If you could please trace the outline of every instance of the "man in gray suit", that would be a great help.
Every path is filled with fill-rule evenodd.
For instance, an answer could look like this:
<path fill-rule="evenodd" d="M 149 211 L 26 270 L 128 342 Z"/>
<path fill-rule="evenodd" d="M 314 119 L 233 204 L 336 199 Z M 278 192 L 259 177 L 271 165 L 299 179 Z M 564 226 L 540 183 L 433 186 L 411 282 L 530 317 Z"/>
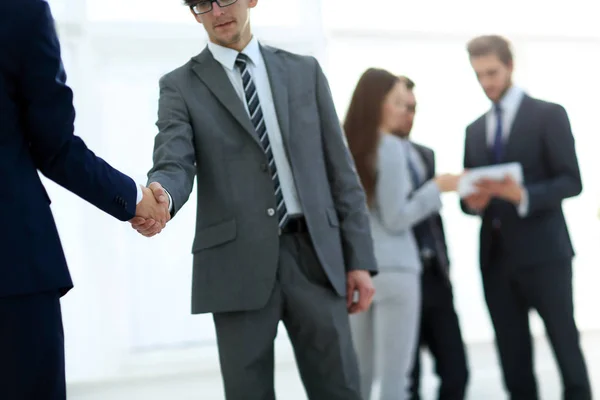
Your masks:
<path fill-rule="evenodd" d="M 274 399 L 274 341 L 280 319 L 284 322 L 294 348 L 301 376 L 310 399 L 345 400 L 360 399 L 358 368 L 350 334 L 348 313 L 362 312 L 369 307 L 374 291 L 371 280 L 376 268 L 364 194 L 345 143 L 326 78 L 316 60 L 259 44 L 250 31 L 249 13 L 259 0 L 187 1 L 197 21 L 204 25 L 210 40 L 207 48 L 184 65 L 161 78 L 159 107 L 153 167 L 149 173 L 149 182 L 159 182 L 169 195 L 172 215 L 176 215 L 188 199 L 196 176 L 198 209 L 194 244 L 192 313 L 213 313 L 226 396 L 227 400 L 246 399 Z M 156 232 L 143 221 L 135 221 L 134 228 L 149 236 Z"/>

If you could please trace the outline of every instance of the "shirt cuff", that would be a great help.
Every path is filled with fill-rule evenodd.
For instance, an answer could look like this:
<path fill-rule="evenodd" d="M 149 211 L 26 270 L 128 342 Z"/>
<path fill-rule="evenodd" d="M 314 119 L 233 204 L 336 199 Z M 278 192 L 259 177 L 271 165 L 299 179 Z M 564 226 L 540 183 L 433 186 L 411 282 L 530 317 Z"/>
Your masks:
<path fill-rule="evenodd" d="M 521 201 L 518 205 L 517 208 L 518 213 L 520 217 L 526 217 L 528 213 L 529 209 L 529 202 L 528 193 L 526 189 L 523 189 L 523 191 Z"/>
<path fill-rule="evenodd" d="M 140 204 L 140 203 L 143 199 L 143 196 L 142 185 L 136 184 L 137 192 L 136 206 Z"/>
<path fill-rule="evenodd" d="M 169 212 L 172 213 L 173 207 L 172 197 L 171 196 L 168 191 L 165 190 L 166 195 L 167 194 L 169 202 Z"/>

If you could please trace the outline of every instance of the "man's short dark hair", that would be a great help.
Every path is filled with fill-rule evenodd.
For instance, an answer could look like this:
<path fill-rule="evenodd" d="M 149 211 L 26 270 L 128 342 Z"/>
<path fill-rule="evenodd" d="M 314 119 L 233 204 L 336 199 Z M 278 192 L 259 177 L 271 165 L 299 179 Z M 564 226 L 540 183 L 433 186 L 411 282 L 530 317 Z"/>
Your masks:
<path fill-rule="evenodd" d="M 406 76 L 402 75 L 397 78 L 406 86 L 406 88 L 409 90 L 413 90 L 415 86 L 415 82 Z"/>
<path fill-rule="evenodd" d="M 504 65 L 508 65 L 512 64 L 513 58 L 510 42 L 506 39 L 498 35 L 484 35 L 475 38 L 468 42 L 467 49 L 470 58 L 485 56 L 492 54 L 496 55 Z"/>

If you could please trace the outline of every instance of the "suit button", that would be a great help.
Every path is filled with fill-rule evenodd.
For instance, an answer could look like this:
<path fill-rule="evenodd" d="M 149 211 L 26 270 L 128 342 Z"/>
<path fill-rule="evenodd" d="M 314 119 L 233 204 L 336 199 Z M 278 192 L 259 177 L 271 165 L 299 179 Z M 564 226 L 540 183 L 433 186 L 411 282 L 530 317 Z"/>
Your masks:
<path fill-rule="evenodd" d="M 267 211 L 268 216 L 272 217 L 273 216 L 275 215 L 275 210 L 273 208 L 269 208 Z"/>

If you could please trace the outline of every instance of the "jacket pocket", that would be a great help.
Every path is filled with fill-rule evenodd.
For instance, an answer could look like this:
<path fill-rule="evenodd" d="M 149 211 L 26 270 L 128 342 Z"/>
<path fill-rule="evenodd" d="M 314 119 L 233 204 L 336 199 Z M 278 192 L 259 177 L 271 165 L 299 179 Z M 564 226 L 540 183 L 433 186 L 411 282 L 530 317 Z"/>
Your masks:
<path fill-rule="evenodd" d="M 202 250 L 218 246 L 232 241 L 236 238 L 237 234 L 236 221 L 233 219 L 203 229 L 197 232 L 194 241 L 192 248 L 192 254 Z"/>

